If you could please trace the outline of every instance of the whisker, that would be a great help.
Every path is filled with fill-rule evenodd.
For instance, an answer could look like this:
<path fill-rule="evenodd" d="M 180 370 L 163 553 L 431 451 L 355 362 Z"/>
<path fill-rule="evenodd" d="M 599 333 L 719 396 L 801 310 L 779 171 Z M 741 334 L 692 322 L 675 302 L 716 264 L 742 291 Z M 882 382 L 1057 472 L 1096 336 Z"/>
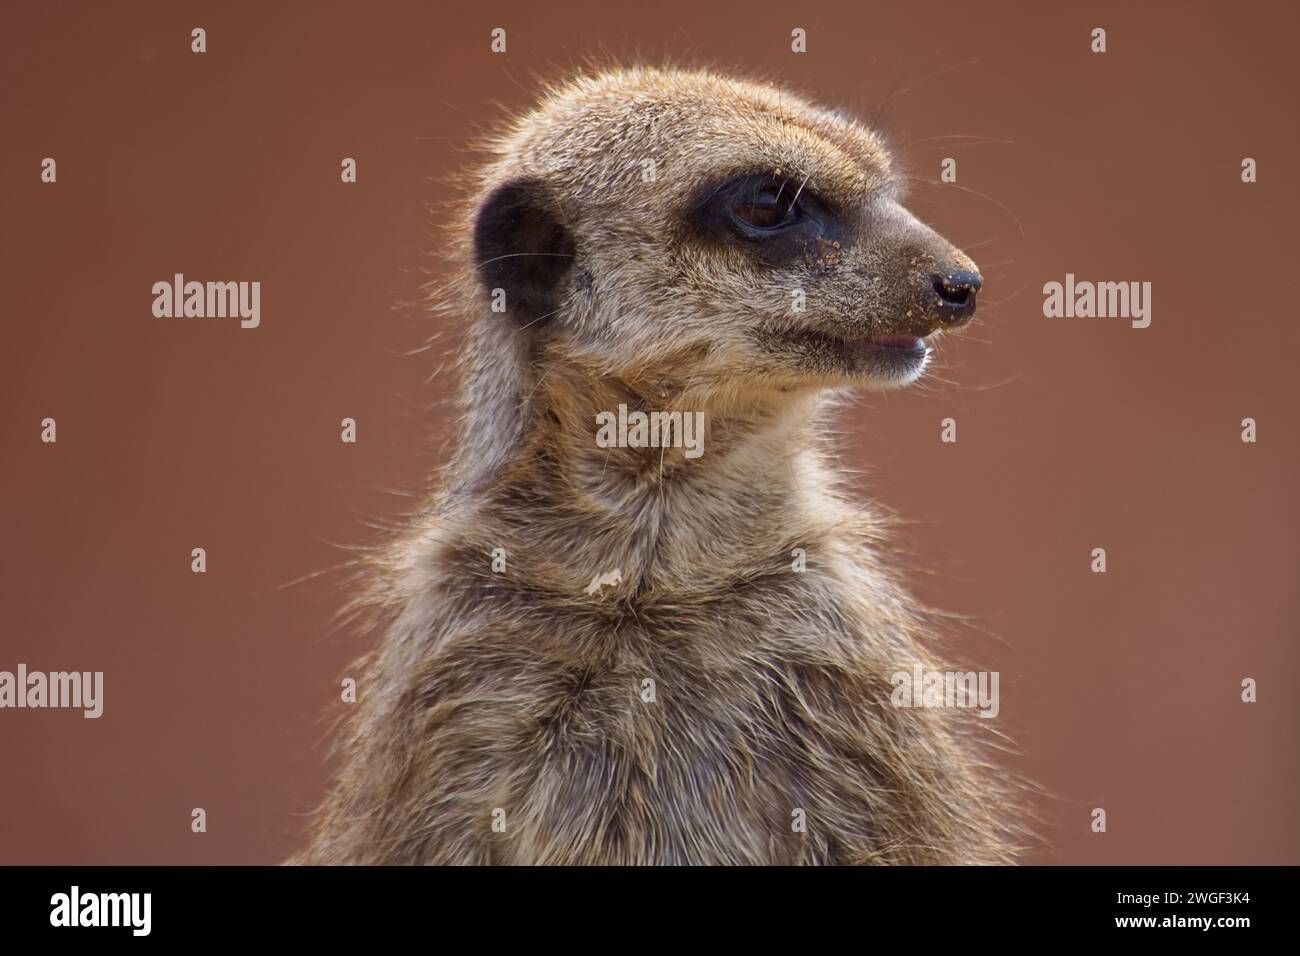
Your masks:
<path fill-rule="evenodd" d="M 1025 236 L 1025 231 L 1018 216 L 1008 206 L 992 197 L 973 189 L 954 183 L 943 184 L 947 187 L 954 188 L 970 193 L 986 200 L 996 205 L 1008 213 L 1016 224 L 1021 236 Z"/>
<path fill-rule="evenodd" d="M 502 260 L 507 258 L 529 256 L 546 256 L 555 257 L 576 258 L 576 254 L 558 253 L 528 252 L 505 254 L 485 260 L 479 265 L 485 265 Z"/>
<path fill-rule="evenodd" d="M 807 184 L 812 174 L 809 174 L 800 185 L 799 189 L 796 193 L 791 202 L 792 207 L 798 200 L 803 190 Z"/>
<path fill-rule="evenodd" d="M 951 139 L 969 139 L 987 143 L 1005 144 L 1010 145 L 1014 144 L 1014 140 L 984 136 L 979 134 L 952 133 L 927 137 L 910 141 L 906 144 L 909 148 L 921 144 Z"/>
<path fill-rule="evenodd" d="M 1028 287 L 1028 284 L 1024 284 L 1006 298 L 981 304 L 991 307 L 1000 306 L 1015 299 L 1019 295 Z"/>

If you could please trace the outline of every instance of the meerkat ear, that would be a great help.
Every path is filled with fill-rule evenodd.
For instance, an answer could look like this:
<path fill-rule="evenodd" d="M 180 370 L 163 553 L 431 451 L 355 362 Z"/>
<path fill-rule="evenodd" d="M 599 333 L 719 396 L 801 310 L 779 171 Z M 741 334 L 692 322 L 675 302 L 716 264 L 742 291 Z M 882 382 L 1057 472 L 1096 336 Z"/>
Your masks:
<path fill-rule="evenodd" d="M 507 313 L 524 325 L 541 321 L 558 307 L 558 286 L 574 262 L 575 249 L 572 239 L 549 201 L 543 183 L 533 180 L 518 180 L 497 187 L 483 203 L 478 212 L 474 227 L 474 256 L 480 280 L 491 295 L 503 289 Z"/>

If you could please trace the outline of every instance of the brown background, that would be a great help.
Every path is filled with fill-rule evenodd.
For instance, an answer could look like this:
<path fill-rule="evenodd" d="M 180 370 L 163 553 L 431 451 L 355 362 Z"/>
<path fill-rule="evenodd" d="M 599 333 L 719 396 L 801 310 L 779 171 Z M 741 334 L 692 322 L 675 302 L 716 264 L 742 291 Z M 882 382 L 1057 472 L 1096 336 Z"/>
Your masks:
<path fill-rule="evenodd" d="M 106 714 L 95 722 L 68 711 L 0 711 L 0 863 L 276 862 L 289 852 L 325 782 L 323 716 L 339 706 L 336 678 L 367 639 L 329 625 L 345 594 L 330 575 L 281 586 L 337 564 L 408 507 L 439 460 L 449 378 L 433 374 L 449 345 L 415 355 L 433 321 L 412 307 L 437 240 L 435 211 L 474 131 L 530 101 L 537 73 L 553 77 L 591 53 L 755 69 L 869 118 L 889 98 L 881 120 L 919 180 L 912 208 L 978 259 L 988 281 L 978 320 L 923 388 L 864 399 L 844 417 L 847 453 L 867 493 L 903 514 L 915 588 L 930 602 L 970 618 L 991 637 L 969 649 L 1002 675 L 1002 726 L 1025 753 L 1006 762 L 1050 791 L 1040 863 L 1300 863 L 1297 668 L 1297 409 L 1295 28 L 1294 4 L 988 5 L 854 2 L 812 4 L 447 4 L 5 3 L 1 27 L 4 345 L 1 349 L 0 668 L 104 670 Z M 152 317 L 150 286 L 177 271 L 197 280 L 262 280 L 262 327 Z M 1069 272 L 1082 279 L 1152 281 L 1153 324 L 1042 318 L 1041 284 Z M 960 189 L 936 183 L 944 156 L 957 158 Z M 341 157 L 359 159 L 360 183 L 339 183 Z M 359 420 L 359 445 L 338 441 L 342 416 Z M 508 28 L 509 54 L 489 54 L 488 32 Z M 1107 27 L 1110 52 L 1090 54 L 1089 29 Z M 809 53 L 789 53 L 791 27 L 809 29 Z M 1091 548 L 1108 549 L 1110 573 L 1089 573 Z M 1089 833 L 1091 807 L 1108 809 L 1109 833 Z M 1241 157 L 1258 159 L 1260 183 L 1240 183 Z M 1243 676 L 1259 680 L 1259 703 L 1238 702 Z M 209 53 L 189 53 L 191 27 L 207 28 Z M 958 418 L 958 444 L 939 443 L 942 417 Z M 58 445 L 38 441 L 42 417 L 58 419 Z M 1259 420 L 1259 444 L 1238 440 L 1243 416 Z M 189 572 L 192 547 L 208 549 L 209 574 Z M 190 808 L 207 808 L 209 833 L 190 833 Z M 58 184 L 39 183 L 39 162 L 57 158 Z"/>

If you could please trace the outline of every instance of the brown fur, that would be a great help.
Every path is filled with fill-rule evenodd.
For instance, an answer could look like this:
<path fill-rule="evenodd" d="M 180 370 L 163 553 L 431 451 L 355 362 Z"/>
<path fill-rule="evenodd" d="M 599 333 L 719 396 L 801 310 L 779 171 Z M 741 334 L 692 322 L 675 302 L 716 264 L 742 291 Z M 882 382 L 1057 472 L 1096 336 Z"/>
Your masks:
<path fill-rule="evenodd" d="M 495 143 L 464 219 L 455 229 L 466 262 L 475 209 L 503 182 L 538 182 L 574 244 L 554 315 L 521 323 L 488 311 L 488 293 L 468 270 L 460 281 L 472 323 L 465 353 L 464 412 L 457 453 L 425 518 L 386 556 L 378 587 L 387 633 L 368 662 L 342 750 L 339 782 L 317 815 L 303 863 L 984 863 L 1014 859 L 1000 771 L 984 760 L 971 722 L 949 710 L 893 707 L 889 675 L 919 660 L 933 668 L 926 619 L 884 563 L 881 519 L 839 493 L 822 435 L 826 388 L 893 385 L 885 371 L 806 348 L 771 345 L 788 328 L 926 335 L 937 323 L 915 306 L 929 263 L 973 270 L 975 265 L 896 205 L 900 179 L 879 139 L 860 125 L 773 88 L 700 73 L 635 70 L 592 75 L 555 91 Z M 815 243 L 801 262 L 764 270 L 731 249 L 699 243 L 680 214 L 703 182 L 752 168 L 793 176 L 844 207 L 869 209 L 870 225 L 848 244 Z M 690 461 L 677 449 L 597 448 L 594 415 L 618 407 L 707 412 L 705 455 Z M 807 313 L 790 316 L 789 289 L 807 290 Z M 807 573 L 791 570 L 793 548 L 807 550 Z M 491 553 L 505 548 L 509 570 L 493 574 Z M 643 182 L 641 158 L 655 159 L 655 182 Z M 493 832 L 493 810 L 505 811 L 506 832 Z M 795 810 L 806 811 L 807 833 L 791 827 Z M 641 697 L 645 678 L 656 683 L 655 703 Z"/>

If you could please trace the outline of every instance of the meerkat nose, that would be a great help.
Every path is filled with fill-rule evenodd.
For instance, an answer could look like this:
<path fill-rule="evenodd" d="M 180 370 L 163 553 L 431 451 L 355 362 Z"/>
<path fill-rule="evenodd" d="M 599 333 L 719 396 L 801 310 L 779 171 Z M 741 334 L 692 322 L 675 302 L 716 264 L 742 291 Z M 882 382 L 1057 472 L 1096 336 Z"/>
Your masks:
<path fill-rule="evenodd" d="M 968 271 L 955 271 L 945 275 L 935 274 L 931 276 L 931 283 L 940 300 L 939 317 L 945 327 L 954 328 L 965 324 L 975 313 L 977 295 L 982 285 L 982 280 L 979 274 Z"/>

